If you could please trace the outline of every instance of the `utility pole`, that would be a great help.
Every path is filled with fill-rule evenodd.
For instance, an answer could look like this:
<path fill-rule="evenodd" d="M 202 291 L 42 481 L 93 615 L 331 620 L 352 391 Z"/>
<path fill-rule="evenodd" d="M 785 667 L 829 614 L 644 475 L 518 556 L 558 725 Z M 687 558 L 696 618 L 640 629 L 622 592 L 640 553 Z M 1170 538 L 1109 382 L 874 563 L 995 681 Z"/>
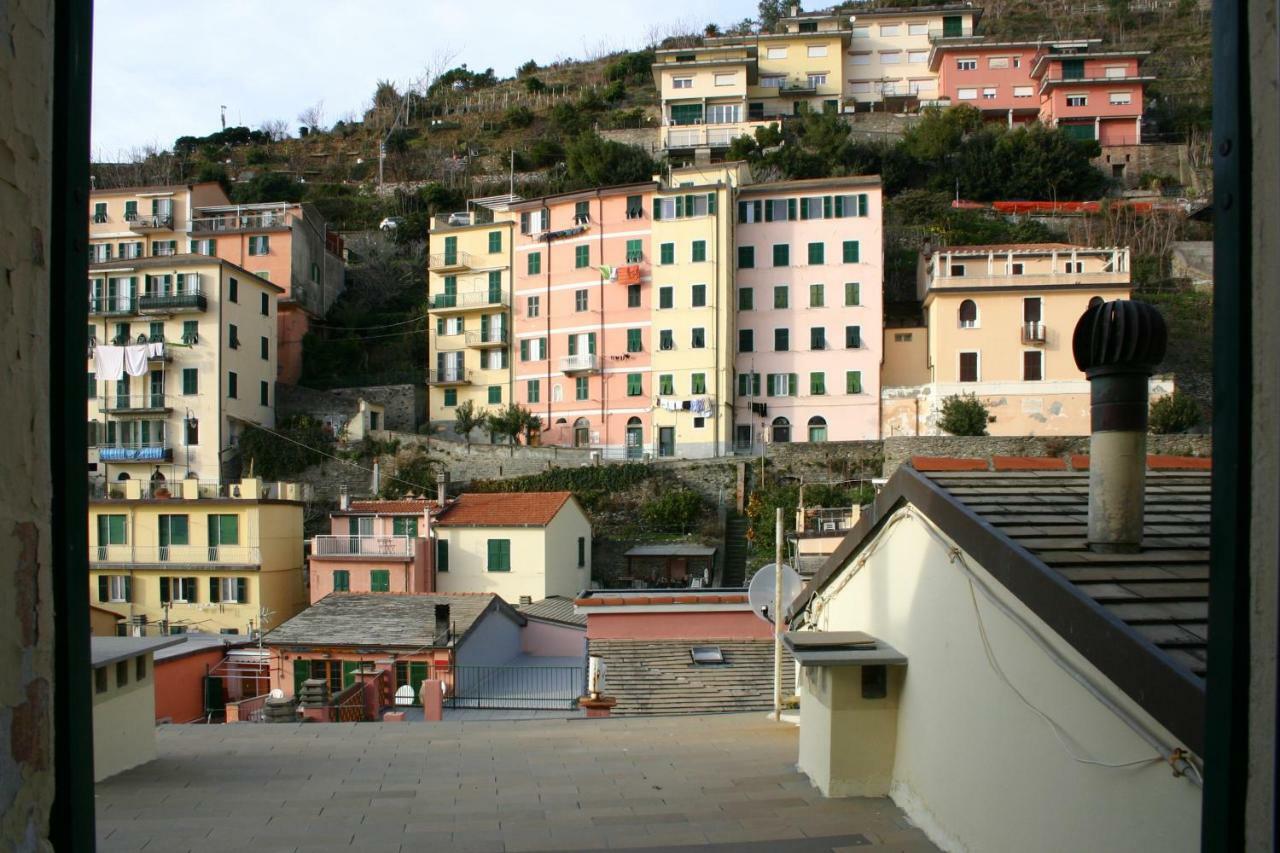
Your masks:
<path fill-rule="evenodd" d="M 783 537 L 784 525 L 783 508 L 779 506 L 776 510 L 775 527 L 775 586 L 773 607 L 774 635 L 774 720 L 780 722 L 782 706 L 782 630 L 784 614 L 782 612 L 783 563 Z"/>

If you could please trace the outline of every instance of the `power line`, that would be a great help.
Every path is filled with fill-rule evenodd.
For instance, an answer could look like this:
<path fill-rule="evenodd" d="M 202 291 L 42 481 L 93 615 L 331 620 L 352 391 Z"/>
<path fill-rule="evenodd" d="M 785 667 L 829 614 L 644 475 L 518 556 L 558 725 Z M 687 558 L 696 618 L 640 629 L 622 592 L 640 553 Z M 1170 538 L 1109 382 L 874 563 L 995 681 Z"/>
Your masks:
<path fill-rule="evenodd" d="M 372 475 L 374 470 L 360 465 L 350 460 L 342 458 L 278 432 L 273 429 L 263 426 L 256 426 L 255 428 L 263 431 L 320 455 L 341 463 L 346 464 Z M 404 484 L 414 488 L 421 494 L 430 494 L 430 488 L 390 475 L 385 475 L 386 479 Z M 379 470 L 379 477 L 383 476 Z"/>
<path fill-rule="evenodd" d="M 336 331 L 350 331 L 377 330 L 396 327 L 409 324 L 423 321 L 427 319 L 425 315 L 398 322 L 375 326 L 357 327 L 332 326 L 320 324 L 312 324 L 311 328 L 317 328 Z"/>

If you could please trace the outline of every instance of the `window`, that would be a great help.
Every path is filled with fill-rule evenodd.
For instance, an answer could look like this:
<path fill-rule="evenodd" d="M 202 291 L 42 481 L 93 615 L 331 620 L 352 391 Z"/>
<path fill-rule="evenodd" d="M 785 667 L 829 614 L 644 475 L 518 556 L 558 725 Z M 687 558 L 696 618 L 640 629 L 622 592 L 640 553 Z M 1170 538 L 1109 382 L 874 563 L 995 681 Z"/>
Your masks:
<path fill-rule="evenodd" d="M 127 603 L 132 601 L 132 578 L 124 575 L 108 576 L 99 576 L 99 600 L 114 603 Z M 106 591 L 105 597 L 103 594 L 104 586 Z"/>
<path fill-rule="evenodd" d="M 1109 95 L 1109 103 L 1112 105 L 1127 105 L 1131 104 L 1131 93 L 1127 92 L 1111 92 Z"/>
<path fill-rule="evenodd" d="M 510 572 L 510 539 L 490 539 L 487 543 L 487 570 L 491 572 Z"/>
<path fill-rule="evenodd" d="M 706 394 L 706 380 L 705 373 L 698 372 L 691 374 L 690 394 Z"/>
<path fill-rule="evenodd" d="M 528 318 L 537 318 L 540 313 L 540 296 L 531 296 L 527 298 L 526 309 Z"/>
<path fill-rule="evenodd" d="M 210 603 L 247 603 L 247 581 L 243 578 L 225 577 L 221 578 L 210 578 Z"/>
<path fill-rule="evenodd" d="M 768 47 L 766 51 L 766 58 L 773 60 L 787 58 L 787 48 L 783 47 Z"/>
<path fill-rule="evenodd" d="M 769 88 L 780 89 L 785 83 L 785 76 L 761 76 L 759 87 L 768 89 Z"/>
<path fill-rule="evenodd" d="M 812 443 L 818 443 L 827 441 L 827 424 L 824 418 L 820 416 L 812 416 L 808 422 L 808 440 Z"/>
<path fill-rule="evenodd" d="M 491 405 L 501 405 L 502 399 L 501 386 L 489 386 L 487 390 L 487 402 Z"/>
<path fill-rule="evenodd" d="M 807 75 L 807 83 L 810 88 L 815 88 L 820 86 L 824 86 L 827 84 L 828 76 L 826 73 L 812 73 Z"/>
<path fill-rule="evenodd" d="M 541 252 L 532 252 L 528 255 L 527 262 L 527 273 L 531 275 L 541 274 Z"/>
<path fill-rule="evenodd" d="M 102 244 L 95 244 L 91 245 L 91 262 L 96 263 L 102 263 L 111 260 L 111 243 L 104 243 Z"/>
<path fill-rule="evenodd" d="M 811 327 L 810 332 L 810 350 L 826 350 L 825 327 Z"/>
<path fill-rule="evenodd" d="M 773 267 L 784 267 L 789 266 L 789 244 L 775 244 L 772 248 Z"/>
<path fill-rule="evenodd" d="M 1007 69 L 1009 66 L 1009 57 L 991 57 L 988 61 L 988 65 L 989 69 Z"/>
<path fill-rule="evenodd" d="M 1023 351 L 1023 381 L 1042 381 L 1044 377 L 1043 374 L 1043 351 Z"/>
<path fill-rule="evenodd" d="M 449 572 L 449 543 L 447 539 L 442 538 L 437 540 L 436 549 L 436 568 L 437 572 Z"/>
<path fill-rule="evenodd" d="M 886 24 L 879 27 L 880 37 L 899 37 L 901 34 L 901 24 Z"/>
<path fill-rule="evenodd" d="M 234 278 L 229 278 L 228 285 L 228 300 L 233 303 L 238 303 L 238 281 Z"/>
<path fill-rule="evenodd" d="M 957 91 L 957 99 L 962 101 L 969 100 L 975 100 L 978 96 L 978 92 L 976 88 L 959 88 Z"/>
<path fill-rule="evenodd" d="M 238 349 L 240 345 L 238 335 L 238 327 L 234 324 L 229 324 L 229 340 L 228 344 L 230 349 Z"/>
<path fill-rule="evenodd" d="M 959 310 L 959 322 L 960 328 L 976 328 L 978 323 L 978 312 L 976 304 L 973 300 L 965 299 L 961 304 Z"/>
<path fill-rule="evenodd" d="M 262 336 L 260 339 L 260 356 L 262 360 L 269 360 L 269 338 Z"/>
<path fill-rule="evenodd" d="M 664 286 L 659 288 L 659 309 L 671 309 L 674 305 L 674 287 L 670 286 Z"/>
<path fill-rule="evenodd" d="M 1008 265 L 1007 273 L 1010 275 L 1015 275 L 1019 276 L 1024 274 L 1024 264 L 1020 262 L 1016 263 L 1012 263 Z"/>
<path fill-rule="evenodd" d="M 109 689 L 108 674 L 105 666 L 94 669 L 95 685 L 95 693 L 100 694 L 108 692 Z"/>
<path fill-rule="evenodd" d="M 370 592 L 390 592 L 390 570 L 371 570 L 370 575 Z"/>
<path fill-rule="evenodd" d="M 146 655 L 140 655 L 135 658 L 135 679 L 138 681 L 145 680 L 147 673 L 147 660 Z"/>
<path fill-rule="evenodd" d="M 820 58 L 828 56 L 828 49 L 826 45 L 807 45 L 807 56 L 810 58 Z"/>
<path fill-rule="evenodd" d="M 975 382 L 979 381 L 979 354 L 976 352 L 961 352 L 959 355 L 959 382 Z"/>
<path fill-rule="evenodd" d="M 152 256 L 172 256 L 177 254 L 177 240 L 162 241 L 153 240 L 152 245 Z"/>
<path fill-rule="evenodd" d="M 797 396 L 798 378 L 796 374 L 781 373 L 779 374 L 769 374 L 767 380 L 769 396 Z"/>
<path fill-rule="evenodd" d="M 862 394 L 862 376 L 861 371 L 846 371 L 846 394 Z"/>
<path fill-rule="evenodd" d="M 632 308 L 641 307 L 641 286 L 637 284 L 628 285 L 627 292 L 627 307 Z"/>
<path fill-rule="evenodd" d="M 640 239 L 632 239 L 627 241 L 626 246 L 626 262 L 630 264 L 639 263 L 643 260 L 643 241 Z"/>
<path fill-rule="evenodd" d="M 861 341 L 860 326 L 852 325 L 845 328 L 845 345 L 847 349 L 856 349 L 861 348 Z"/>
<path fill-rule="evenodd" d="M 350 574 L 348 570 L 335 570 L 333 573 L 333 590 L 336 592 L 346 592 L 350 591 Z"/>
<path fill-rule="evenodd" d="M 753 310 L 754 305 L 753 288 L 749 287 L 740 287 L 738 291 L 738 308 L 740 311 Z"/>
<path fill-rule="evenodd" d="M 705 329 L 701 327 L 696 327 L 691 329 L 691 347 L 695 349 L 701 349 L 706 347 Z"/>
<path fill-rule="evenodd" d="M 706 284 L 696 284 L 691 286 L 691 307 L 706 307 Z"/>
<path fill-rule="evenodd" d="M 1123 78 L 1127 76 L 1127 71 L 1125 66 L 1104 66 L 1104 77 L 1112 79 L 1119 78 Z"/>
<path fill-rule="evenodd" d="M 672 374 L 661 374 L 659 377 L 659 395 L 669 396 L 674 394 L 674 378 Z"/>
<path fill-rule="evenodd" d="M 638 373 L 632 373 L 627 375 L 627 396 L 632 397 L 643 396 L 643 375 Z"/>
<path fill-rule="evenodd" d="M 869 26 L 855 26 L 851 28 L 851 38 L 860 39 L 870 38 L 871 35 Z"/>
<path fill-rule="evenodd" d="M 774 329 L 774 351 L 789 351 L 789 329 L 785 328 Z"/>
<path fill-rule="evenodd" d="M 193 417 L 184 420 L 185 428 L 185 442 L 187 446 L 197 446 L 199 442 L 198 420 Z"/>
<path fill-rule="evenodd" d="M 902 60 L 902 53 L 899 51 L 888 51 L 880 53 L 880 61 L 882 65 L 895 64 L 901 64 Z"/>
<path fill-rule="evenodd" d="M 669 265 L 675 263 L 675 244 L 669 242 L 660 244 L 660 265 Z"/>
<path fill-rule="evenodd" d="M 540 209 L 538 210 L 521 212 L 521 233 L 526 234 L 539 233 L 545 230 L 549 213 L 546 209 Z"/>
<path fill-rule="evenodd" d="M 1031 86 L 1015 86 L 1013 89 L 1013 98 L 1031 98 L 1034 94 L 1034 88 Z"/>
<path fill-rule="evenodd" d="M 249 236 L 249 256 L 260 256 L 269 254 L 269 237 L 265 235 Z"/>
<path fill-rule="evenodd" d="M 660 350 L 667 351 L 675 349 L 674 345 L 673 330 L 668 329 L 660 330 L 660 341 L 659 346 Z"/>
<path fill-rule="evenodd" d="M 527 396 L 527 402 L 532 403 L 540 403 L 540 380 L 533 379 L 527 381 L 526 386 Z"/>
<path fill-rule="evenodd" d="M 949 277 L 964 277 L 966 274 L 966 266 L 963 264 L 951 264 L 949 268 Z"/>
<path fill-rule="evenodd" d="M 235 372 L 228 372 L 228 397 L 232 399 L 238 399 L 238 374 Z"/>
<path fill-rule="evenodd" d="M 443 400 L 443 407 L 455 407 L 457 404 L 457 389 L 452 388 L 444 389 Z"/>
<path fill-rule="evenodd" d="M 909 51 L 907 54 L 909 64 L 924 64 L 927 62 L 928 52 L 926 51 Z"/>
<path fill-rule="evenodd" d="M 745 353 L 754 351 L 754 333 L 752 329 L 738 329 L 738 351 Z"/>
<path fill-rule="evenodd" d="M 118 661 L 115 666 L 115 681 L 117 689 L 128 685 L 128 661 Z"/>
<path fill-rule="evenodd" d="M 706 247 L 707 245 L 705 240 L 696 240 L 692 242 L 691 251 L 691 262 L 706 262 Z"/>
<path fill-rule="evenodd" d="M 260 381 L 260 406 L 269 406 L 269 385 L 267 381 Z"/>
<path fill-rule="evenodd" d="M 741 397 L 760 396 L 761 389 L 760 374 L 756 373 L 743 373 L 738 375 L 738 395 Z"/>
<path fill-rule="evenodd" d="M 693 86 L 693 77 L 676 77 L 672 79 L 672 89 L 691 89 Z"/>
<path fill-rule="evenodd" d="M 198 368 L 183 368 L 182 373 L 182 394 L 185 396 L 190 396 L 198 394 Z"/>
<path fill-rule="evenodd" d="M 575 247 L 575 268 L 580 269 L 589 266 L 590 261 L 589 256 L 589 245 L 580 245 Z"/>
<path fill-rule="evenodd" d="M 738 268 L 743 269 L 749 269 L 754 268 L 755 264 L 754 247 L 750 246 L 740 246 L 738 249 Z"/>
<path fill-rule="evenodd" d="M 263 316 L 269 316 L 270 312 L 270 301 L 268 293 L 260 293 L 260 314 Z"/>
<path fill-rule="evenodd" d="M 811 284 L 809 288 L 809 308 L 816 308 L 824 307 L 825 303 L 825 288 L 823 284 Z"/>
<path fill-rule="evenodd" d="M 849 282 L 845 284 L 845 305 L 847 307 L 860 305 L 860 283 L 856 282 Z"/>
<path fill-rule="evenodd" d="M 956 60 L 956 67 L 958 71 L 971 71 L 977 69 L 977 58 L 961 58 Z"/>
<path fill-rule="evenodd" d="M 627 352 L 632 353 L 637 353 L 643 351 L 642 340 L 642 329 L 627 329 Z"/>
<path fill-rule="evenodd" d="M 1065 273 L 1070 274 L 1081 274 L 1084 272 L 1083 267 L 1084 266 L 1082 261 L 1073 262 L 1069 261 L 1065 263 L 1064 268 Z"/>
<path fill-rule="evenodd" d="M 488 249 L 489 253 L 497 253 L 502 251 L 502 231 L 494 231 L 488 233 Z"/>
<path fill-rule="evenodd" d="M 589 291 L 586 289 L 580 289 L 575 291 L 575 310 L 578 312 L 583 312 L 588 310 L 589 302 Z"/>
<path fill-rule="evenodd" d="M 808 244 L 808 263 L 811 265 L 821 265 L 825 263 L 825 244 L 820 242 Z"/>
<path fill-rule="evenodd" d="M 992 100 L 996 99 L 998 90 L 997 87 L 984 87 L 982 91 L 982 98 L 988 100 Z"/>
<path fill-rule="evenodd" d="M 585 567 L 586 559 L 586 541 L 585 537 L 578 537 L 577 542 L 578 566 L 580 568 Z"/>
<path fill-rule="evenodd" d="M 773 307 L 776 309 L 785 309 L 789 307 L 789 287 L 786 285 L 778 285 L 773 288 Z"/>
<path fill-rule="evenodd" d="M 581 401 L 589 399 L 589 378 L 584 376 L 575 378 L 575 399 Z"/>
<path fill-rule="evenodd" d="M 1066 96 L 1066 107 L 1084 107 L 1088 105 L 1088 98 L 1087 94 L 1080 93 L 1082 94 L 1070 94 Z"/>
<path fill-rule="evenodd" d="M 589 205 L 589 201 L 580 201 L 575 203 L 575 212 L 573 222 L 577 225 L 587 224 L 590 220 Z"/>

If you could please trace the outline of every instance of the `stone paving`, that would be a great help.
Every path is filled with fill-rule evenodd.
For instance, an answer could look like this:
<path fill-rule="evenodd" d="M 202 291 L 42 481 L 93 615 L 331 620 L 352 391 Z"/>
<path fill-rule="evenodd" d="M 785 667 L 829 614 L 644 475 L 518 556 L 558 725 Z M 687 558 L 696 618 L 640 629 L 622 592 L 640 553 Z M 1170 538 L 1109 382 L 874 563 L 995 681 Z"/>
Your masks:
<path fill-rule="evenodd" d="M 233 850 L 292 851 L 442 851 L 693 850 L 793 853 L 868 851 L 919 853 L 936 850 L 888 799 L 824 799 L 795 768 L 798 729 L 759 715 L 482 722 L 164 726 L 157 729 L 159 759 L 97 784 L 98 850 L 208 853 Z"/>

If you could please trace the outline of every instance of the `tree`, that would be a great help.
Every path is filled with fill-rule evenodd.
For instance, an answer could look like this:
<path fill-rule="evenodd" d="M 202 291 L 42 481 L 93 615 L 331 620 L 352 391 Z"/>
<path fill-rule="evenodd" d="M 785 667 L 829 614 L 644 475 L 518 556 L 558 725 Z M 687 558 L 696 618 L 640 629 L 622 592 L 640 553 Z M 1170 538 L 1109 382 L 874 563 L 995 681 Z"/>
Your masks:
<path fill-rule="evenodd" d="M 1149 430 L 1152 434 L 1170 434 L 1183 432 L 1197 425 L 1202 417 L 1199 405 L 1190 395 L 1176 389 L 1174 392 L 1153 402 L 1150 407 Z"/>
<path fill-rule="evenodd" d="M 781 19 L 787 16 L 789 12 L 789 8 L 793 5 L 799 8 L 800 4 L 797 0 L 760 0 L 758 7 L 761 27 L 761 32 L 772 32 Z"/>
<path fill-rule="evenodd" d="M 272 142 L 279 142 L 289 137 L 289 127 L 287 122 L 282 119 L 272 119 L 263 122 L 260 129 Z"/>
<path fill-rule="evenodd" d="M 250 467 L 256 475 L 266 480 L 279 480 L 296 476 L 308 467 L 324 461 L 330 454 L 335 438 L 330 428 L 321 421 L 304 415 L 299 415 L 287 419 L 278 424 L 274 430 L 251 426 L 244 431 L 238 443 L 239 451 L 247 471 Z"/>
<path fill-rule="evenodd" d="M 493 434 L 507 438 L 515 445 L 519 445 L 521 436 L 526 437 L 526 444 L 530 441 L 533 435 L 541 429 L 541 419 L 528 410 L 516 403 L 511 403 L 489 416 L 489 429 Z"/>
<path fill-rule="evenodd" d="M 471 441 L 471 435 L 474 430 L 484 428 L 489 421 L 489 415 L 477 410 L 473 400 L 467 400 L 458 406 L 455 412 L 455 432 L 462 437 L 469 448 Z"/>
<path fill-rule="evenodd" d="M 984 404 L 973 394 L 951 395 L 943 401 L 942 413 L 938 423 L 940 429 L 955 436 L 987 436 L 988 411 Z"/>
<path fill-rule="evenodd" d="M 236 184 L 233 189 L 232 200 L 237 203 L 246 204 L 269 202 L 294 202 L 301 201 L 306 188 L 287 175 L 275 172 L 264 172 L 256 175 L 249 181 Z"/>
<path fill-rule="evenodd" d="M 307 127 L 314 131 L 323 130 L 324 126 L 324 101 L 321 100 L 311 106 L 306 108 L 299 113 L 297 117 L 299 124 Z"/>
<path fill-rule="evenodd" d="M 603 139 L 598 134 L 589 131 L 580 135 L 571 142 L 566 151 L 569 189 L 610 186 L 650 180 L 658 167 L 649 155 L 641 148 Z"/>

